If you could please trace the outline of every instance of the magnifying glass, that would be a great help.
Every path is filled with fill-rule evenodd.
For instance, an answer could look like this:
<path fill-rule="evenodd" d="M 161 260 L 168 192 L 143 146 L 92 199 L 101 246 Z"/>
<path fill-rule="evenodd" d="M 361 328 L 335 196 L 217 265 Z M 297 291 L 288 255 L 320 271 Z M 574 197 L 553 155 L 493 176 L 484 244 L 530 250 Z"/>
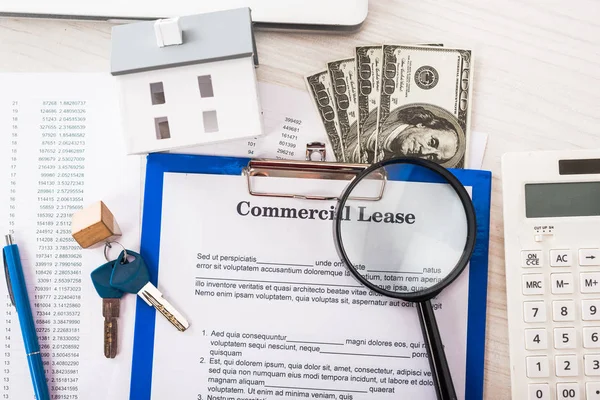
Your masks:
<path fill-rule="evenodd" d="M 351 181 L 338 201 L 334 226 L 334 236 L 338 253 L 349 270 L 360 282 L 373 291 L 382 295 L 416 303 L 438 400 L 457 399 L 431 300 L 459 276 L 468 263 L 475 245 L 476 221 L 473 204 L 465 188 L 452 173 L 437 164 L 427 160 L 415 158 L 393 158 L 373 164 Z M 368 194 L 380 192 L 380 200 L 374 201 Z"/>

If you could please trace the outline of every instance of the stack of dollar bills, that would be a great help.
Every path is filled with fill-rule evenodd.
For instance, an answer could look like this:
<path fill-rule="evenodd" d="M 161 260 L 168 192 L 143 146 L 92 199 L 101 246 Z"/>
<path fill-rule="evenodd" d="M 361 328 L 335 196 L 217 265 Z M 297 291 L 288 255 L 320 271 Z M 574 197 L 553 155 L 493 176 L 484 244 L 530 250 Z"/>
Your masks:
<path fill-rule="evenodd" d="M 472 83 L 473 76 L 471 51 L 434 45 L 375 45 L 356 47 L 354 57 L 328 62 L 326 70 L 306 75 L 306 83 L 325 129 L 337 162 L 358 163 L 370 163 L 398 156 L 407 156 L 428 159 L 448 168 L 464 168 L 469 141 Z"/>

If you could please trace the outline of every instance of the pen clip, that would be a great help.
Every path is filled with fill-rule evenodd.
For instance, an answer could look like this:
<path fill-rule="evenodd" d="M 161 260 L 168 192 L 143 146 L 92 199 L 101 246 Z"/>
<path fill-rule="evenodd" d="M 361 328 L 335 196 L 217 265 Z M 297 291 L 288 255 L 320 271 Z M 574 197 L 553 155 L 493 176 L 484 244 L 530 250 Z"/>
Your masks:
<path fill-rule="evenodd" d="M 11 302 L 13 306 L 16 306 L 15 302 L 14 295 L 12 288 L 8 266 L 6 258 L 6 246 L 3 252 L 3 259 L 5 276 L 7 284 L 8 291 Z"/>

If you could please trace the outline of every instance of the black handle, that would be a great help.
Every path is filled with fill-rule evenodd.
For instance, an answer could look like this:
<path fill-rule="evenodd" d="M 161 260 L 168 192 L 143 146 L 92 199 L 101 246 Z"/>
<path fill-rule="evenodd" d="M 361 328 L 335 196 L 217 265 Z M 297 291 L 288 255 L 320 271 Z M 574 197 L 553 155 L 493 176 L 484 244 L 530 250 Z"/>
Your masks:
<path fill-rule="evenodd" d="M 441 337 L 438 328 L 433 308 L 430 300 L 417 303 L 418 315 L 428 353 L 428 357 L 432 375 L 434 381 L 438 400 L 456 400 L 457 398 L 450 371 L 448 365 Z"/>

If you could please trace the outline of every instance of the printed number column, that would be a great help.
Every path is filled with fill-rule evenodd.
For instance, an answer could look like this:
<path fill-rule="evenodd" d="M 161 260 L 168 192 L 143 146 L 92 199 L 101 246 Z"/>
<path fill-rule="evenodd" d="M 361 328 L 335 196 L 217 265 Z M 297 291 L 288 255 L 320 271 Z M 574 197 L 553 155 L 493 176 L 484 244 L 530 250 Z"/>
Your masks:
<path fill-rule="evenodd" d="M 296 151 L 298 140 L 298 134 L 300 130 L 301 121 L 286 116 L 285 121 L 287 121 L 283 124 L 280 139 L 278 143 L 277 153 L 284 156 L 277 156 L 278 159 L 292 158 L 296 155 Z"/>
<path fill-rule="evenodd" d="M 86 128 L 86 102 L 74 100 L 64 100 L 59 102 L 58 114 L 57 173 L 55 212 L 55 221 L 56 225 L 54 249 L 55 253 L 54 266 L 55 264 L 54 291 L 53 336 L 63 344 L 52 346 L 53 373 L 56 377 L 53 390 L 64 399 L 79 399 L 79 394 L 80 342 L 81 329 L 82 251 L 71 236 L 70 223 L 72 214 L 84 206 L 84 195 Z"/>
<path fill-rule="evenodd" d="M 10 133 L 8 179 L 9 177 L 8 196 L 8 234 L 14 234 L 15 221 L 18 207 L 17 202 L 17 185 L 18 163 L 19 118 L 19 101 L 11 101 L 11 111 L 9 115 Z M 15 310 L 7 293 L 5 300 L 4 316 L 5 316 L 3 338 L 3 349 L 4 357 L 3 366 L 2 399 L 10 399 L 11 387 L 11 375 L 12 371 L 11 364 L 13 340 L 12 339 L 13 330 L 19 328 L 14 324 Z M 3 241 L 2 246 L 5 246 Z"/>
<path fill-rule="evenodd" d="M 34 305 L 33 309 L 37 332 L 47 378 L 51 383 L 55 380 L 51 373 L 51 348 L 53 341 L 51 337 L 52 323 L 52 316 L 55 311 L 52 292 L 54 271 L 53 264 L 53 249 L 55 230 L 55 213 L 57 161 L 57 102 L 53 100 L 44 100 L 39 105 L 40 112 L 36 127 L 38 132 L 37 149 L 37 202 L 35 236 L 36 243 L 35 262 L 35 281 Z"/>

